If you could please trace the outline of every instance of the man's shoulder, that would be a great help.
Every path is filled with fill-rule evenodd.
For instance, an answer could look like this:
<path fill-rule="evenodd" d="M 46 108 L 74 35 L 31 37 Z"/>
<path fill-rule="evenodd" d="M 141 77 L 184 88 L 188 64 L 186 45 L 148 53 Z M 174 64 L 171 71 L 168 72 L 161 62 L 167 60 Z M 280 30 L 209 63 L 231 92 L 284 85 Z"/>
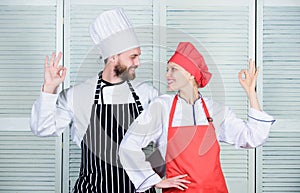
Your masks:
<path fill-rule="evenodd" d="M 74 86 L 75 87 L 80 87 L 90 85 L 95 85 L 97 82 L 98 77 L 99 76 L 95 75 L 93 76 L 92 76 L 88 78 L 84 81 L 76 83 Z"/>
<path fill-rule="evenodd" d="M 135 79 L 134 80 L 130 80 L 131 84 L 135 87 L 146 86 L 152 86 L 152 82 L 148 81 L 143 81 Z"/>
<path fill-rule="evenodd" d="M 141 101 L 142 102 L 144 107 L 149 104 L 151 100 L 152 100 L 159 95 L 159 91 L 153 86 L 151 82 L 146 81 L 142 81 L 135 80 L 131 81 L 130 81 L 135 91 L 139 97 Z"/>
<path fill-rule="evenodd" d="M 134 80 L 130 81 L 134 89 L 142 91 L 154 92 L 158 92 L 158 90 L 153 86 L 152 82 L 148 81 L 141 81 L 137 80 Z"/>
<path fill-rule="evenodd" d="M 80 95 L 90 93 L 95 90 L 95 86 L 97 82 L 97 76 L 92 76 L 94 77 L 91 77 L 82 82 L 75 83 L 75 84 L 70 86 L 70 87 L 64 89 L 60 94 L 60 95 L 64 96 L 68 95 L 72 95 L 80 93 L 82 94 Z"/>
<path fill-rule="evenodd" d="M 64 90 L 68 92 L 70 91 L 73 92 L 82 92 L 80 93 L 84 92 L 96 90 L 95 89 L 97 82 L 97 78 L 99 77 L 95 76 L 93 76 L 81 82 L 78 82 L 66 89 Z"/>

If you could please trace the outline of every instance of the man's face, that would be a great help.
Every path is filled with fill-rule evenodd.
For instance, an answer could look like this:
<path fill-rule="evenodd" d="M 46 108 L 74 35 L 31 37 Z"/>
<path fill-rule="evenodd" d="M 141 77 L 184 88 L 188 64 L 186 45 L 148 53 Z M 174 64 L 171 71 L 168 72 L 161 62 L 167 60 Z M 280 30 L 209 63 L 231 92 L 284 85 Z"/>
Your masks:
<path fill-rule="evenodd" d="M 126 51 L 118 55 L 118 62 L 114 70 L 116 74 L 116 76 L 120 77 L 123 80 L 133 80 L 135 77 L 135 69 L 140 66 L 140 61 L 139 57 L 141 53 L 141 52 L 140 48 L 136 48 L 128 51 Z"/>

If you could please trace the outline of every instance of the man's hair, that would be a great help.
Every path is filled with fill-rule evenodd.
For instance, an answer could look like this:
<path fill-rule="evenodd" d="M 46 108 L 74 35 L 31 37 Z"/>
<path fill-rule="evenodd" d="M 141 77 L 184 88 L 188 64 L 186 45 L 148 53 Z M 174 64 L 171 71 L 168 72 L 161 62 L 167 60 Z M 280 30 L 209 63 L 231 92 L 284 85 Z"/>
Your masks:
<path fill-rule="evenodd" d="M 108 61 L 108 58 L 104 59 L 104 64 L 106 65 Z"/>

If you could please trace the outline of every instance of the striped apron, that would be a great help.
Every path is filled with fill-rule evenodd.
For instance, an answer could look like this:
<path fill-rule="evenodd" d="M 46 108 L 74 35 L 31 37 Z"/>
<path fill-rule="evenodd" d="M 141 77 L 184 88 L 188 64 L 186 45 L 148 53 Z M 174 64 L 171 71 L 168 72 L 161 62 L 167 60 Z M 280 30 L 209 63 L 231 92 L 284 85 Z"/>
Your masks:
<path fill-rule="evenodd" d="M 135 189 L 125 171 L 122 167 L 119 160 L 118 155 L 119 144 L 120 144 L 123 137 L 129 126 L 140 113 L 143 109 L 142 105 L 131 84 L 128 80 L 127 82 L 130 90 L 135 101 L 135 103 L 120 104 L 104 104 L 102 90 L 104 86 L 101 87 L 102 75 L 100 72 L 95 93 L 94 103 L 92 107 L 90 123 L 81 143 L 81 164 L 79 177 L 77 180 L 73 189 L 73 193 L 134 193 Z M 148 193 L 156 193 L 154 188 L 146 192 Z M 101 99 L 101 103 L 97 102 Z"/>

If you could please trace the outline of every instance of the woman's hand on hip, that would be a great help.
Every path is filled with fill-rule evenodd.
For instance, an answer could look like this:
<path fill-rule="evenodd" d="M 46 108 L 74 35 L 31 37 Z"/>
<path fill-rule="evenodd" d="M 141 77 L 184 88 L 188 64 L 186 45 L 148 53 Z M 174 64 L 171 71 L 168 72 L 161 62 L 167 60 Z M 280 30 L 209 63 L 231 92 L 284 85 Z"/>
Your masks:
<path fill-rule="evenodd" d="M 160 189 L 165 188 L 176 188 L 182 190 L 184 190 L 188 188 L 187 184 L 188 184 L 191 182 L 185 179 L 184 178 L 188 175 L 186 174 L 183 175 L 175 176 L 176 177 L 168 178 L 164 179 L 157 184 L 156 183 L 155 187 Z"/>

